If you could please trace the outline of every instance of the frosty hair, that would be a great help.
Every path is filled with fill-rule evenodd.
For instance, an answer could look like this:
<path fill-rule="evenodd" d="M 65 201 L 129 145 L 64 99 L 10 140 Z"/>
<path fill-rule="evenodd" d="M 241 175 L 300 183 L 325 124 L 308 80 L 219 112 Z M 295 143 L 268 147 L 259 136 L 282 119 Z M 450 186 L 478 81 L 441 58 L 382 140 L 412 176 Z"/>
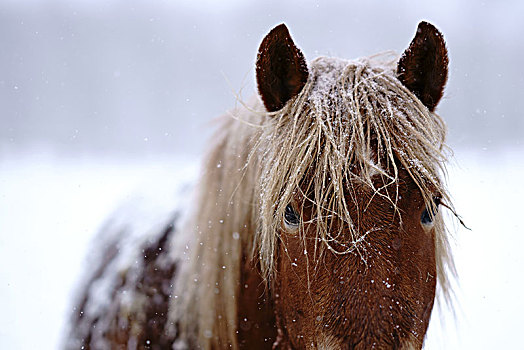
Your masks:
<path fill-rule="evenodd" d="M 270 283 L 274 277 L 279 236 L 286 207 L 297 193 L 310 203 L 316 228 L 315 237 L 307 237 L 315 242 L 315 255 L 326 249 L 335 254 L 347 254 L 358 248 L 363 235 L 354 224 L 347 201 L 352 195 L 349 187 L 356 182 L 369 186 L 375 195 L 386 198 L 400 216 L 398 206 L 399 168 L 405 169 L 420 191 L 427 208 L 435 208 L 433 197 L 437 195 L 451 207 L 450 197 L 440 177 L 446 172 L 445 124 L 439 116 L 431 111 L 396 78 L 395 60 L 388 61 L 374 57 L 351 61 L 321 57 L 310 63 L 310 75 L 302 91 L 277 112 L 265 112 L 260 101 L 240 107 L 222 119 L 206 162 L 205 172 L 201 180 L 199 196 L 188 229 L 195 231 L 196 242 L 187 258 L 189 267 L 178 274 L 171 319 L 188 342 L 208 348 L 227 345 L 238 348 L 235 331 L 238 327 L 237 300 L 240 290 L 241 271 L 246 259 L 252 259 L 261 269 L 263 278 Z M 447 236 L 442 218 L 439 214 L 434 217 L 438 284 L 443 298 L 449 300 L 449 274 L 454 272 Z M 373 176 L 383 177 L 385 186 L 377 188 L 373 183 Z M 301 239 L 305 239 L 303 230 L 298 229 Z"/>
<path fill-rule="evenodd" d="M 311 241 L 322 242 L 324 247 L 336 254 L 346 254 L 359 248 L 362 236 L 354 224 L 347 201 L 354 195 L 348 187 L 355 182 L 363 183 L 371 188 L 376 195 L 386 197 L 398 213 L 399 166 L 406 170 L 420 190 L 427 208 L 435 208 L 434 196 L 450 204 L 450 198 L 441 180 L 441 174 L 445 174 L 445 124 L 437 114 L 430 112 L 426 106 L 396 78 L 395 61 L 386 62 L 368 58 L 352 61 L 321 57 L 311 63 L 311 77 L 297 98 L 269 118 L 260 135 L 259 145 L 261 172 L 259 190 L 260 207 L 255 252 L 259 254 L 263 274 L 268 280 L 274 272 L 275 254 L 279 231 L 286 206 L 293 201 L 294 194 L 309 189 L 313 195 L 302 194 L 313 207 L 313 219 L 316 226 L 316 237 L 308 237 Z M 442 224 L 436 224 L 438 282 L 445 291 L 449 289 L 445 271 L 451 264 L 446 233 Z M 374 185 L 373 176 L 381 176 L 392 190 L 387 191 Z M 349 230 L 350 241 L 341 241 L 343 236 L 341 230 Z M 338 230 L 333 232 L 333 221 L 339 221 Z M 435 221 L 441 221 L 440 215 Z"/>

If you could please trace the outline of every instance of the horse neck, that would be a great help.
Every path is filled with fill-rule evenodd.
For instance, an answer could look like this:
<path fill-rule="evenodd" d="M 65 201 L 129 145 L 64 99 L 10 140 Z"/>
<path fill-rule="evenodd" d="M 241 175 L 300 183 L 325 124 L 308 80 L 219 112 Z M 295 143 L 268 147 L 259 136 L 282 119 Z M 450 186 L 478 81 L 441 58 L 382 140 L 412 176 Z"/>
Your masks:
<path fill-rule="evenodd" d="M 233 348 L 254 346 L 259 347 L 264 338 L 271 345 L 274 321 L 270 304 L 264 296 L 265 288 L 258 269 L 253 262 L 252 255 L 253 238 L 256 228 L 256 217 L 258 202 L 255 197 L 256 180 L 259 172 L 258 160 L 252 151 L 257 139 L 259 127 L 250 125 L 249 118 L 255 123 L 260 123 L 261 116 L 246 116 L 247 123 L 227 117 L 222 118 L 222 124 L 214 138 L 214 143 L 207 157 L 192 225 L 196 230 L 196 238 L 194 242 L 190 272 L 186 276 L 187 281 L 180 281 L 190 285 L 184 307 L 186 315 L 186 333 L 191 327 L 196 334 L 188 336 L 205 348 L 223 347 L 227 344 Z"/>

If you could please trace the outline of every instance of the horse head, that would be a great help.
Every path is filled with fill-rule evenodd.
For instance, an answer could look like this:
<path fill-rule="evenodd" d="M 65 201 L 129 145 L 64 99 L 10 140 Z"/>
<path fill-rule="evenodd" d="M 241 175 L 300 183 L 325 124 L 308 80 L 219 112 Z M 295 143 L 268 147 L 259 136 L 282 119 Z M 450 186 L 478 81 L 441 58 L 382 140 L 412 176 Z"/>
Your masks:
<path fill-rule="evenodd" d="M 271 121 L 261 137 L 260 227 L 255 244 L 263 275 L 274 298 L 278 338 L 274 347 L 283 348 L 381 349 L 390 348 L 421 348 L 428 325 L 436 293 L 438 279 L 446 290 L 445 266 L 447 262 L 447 244 L 442 219 L 438 212 L 440 202 L 450 201 L 440 179 L 444 162 L 444 124 L 434 111 L 442 95 L 447 78 L 448 62 L 446 46 L 441 34 L 432 24 L 421 22 L 408 49 L 394 62 L 379 58 L 350 61 L 321 57 L 307 65 L 304 56 L 294 43 L 285 25 L 276 26 L 263 40 L 258 53 L 256 68 L 258 91 Z"/>

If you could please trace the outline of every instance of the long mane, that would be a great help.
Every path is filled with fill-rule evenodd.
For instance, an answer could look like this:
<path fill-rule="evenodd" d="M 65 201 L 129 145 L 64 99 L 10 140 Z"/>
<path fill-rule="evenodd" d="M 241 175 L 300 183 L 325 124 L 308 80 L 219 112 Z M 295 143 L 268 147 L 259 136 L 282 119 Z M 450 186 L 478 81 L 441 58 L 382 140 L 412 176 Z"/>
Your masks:
<path fill-rule="evenodd" d="M 398 206 L 399 167 L 405 169 L 421 191 L 427 207 L 433 206 L 433 198 L 437 193 L 449 207 L 451 202 L 443 181 L 446 160 L 445 125 L 440 117 L 426 108 L 396 77 L 394 62 L 375 57 L 352 61 L 321 57 L 310 63 L 310 76 L 303 90 L 281 110 L 267 114 L 259 101 L 237 108 L 222 118 L 207 159 L 197 200 L 187 227 L 194 233 L 194 241 L 186 253 L 187 265 L 177 278 L 171 318 L 188 344 L 198 344 L 207 349 L 224 343 L 236 348 L 237 308 L 242 265 L 254 260 L 269 287 L 274 277 L 278 235 L 286 207 L 298 193 L 310 203 L 316 228 L 316 237 L 307 237 L 314 243 L 314 251 L 308 252 L 309 259 L 316 259 L 324 253 L 345 254 L 358 250 L 361 243 L 370 232 L 360 232 L 349 210 L 348 202 L 354 195 L 350 187 L 357 182 L 371 188 L 376 195 L 386 198 L 401 216 Z M 436 255 L 439 290 L 445 299 L 449 298 L 449 273 L 455 272 L 450 255 L 448 240 L 442 217 L 439 213 L 435 218 Z M 384 179 L 382 188 L 375 186 L 373 179 L 376 175 Z M 349 232 L 349 237 L 341 234 L 342 228 Z"/>

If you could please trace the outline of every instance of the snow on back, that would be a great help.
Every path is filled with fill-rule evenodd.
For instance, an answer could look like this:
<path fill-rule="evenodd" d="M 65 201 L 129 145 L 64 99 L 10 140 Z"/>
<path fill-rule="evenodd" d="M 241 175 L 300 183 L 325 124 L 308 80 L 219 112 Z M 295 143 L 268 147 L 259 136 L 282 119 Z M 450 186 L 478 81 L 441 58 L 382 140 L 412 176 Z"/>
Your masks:
<path fill-rule="evenodd" d="M 81 296 L 83 292 L 87 293 L 82 317 L 87 320 L 98 319 L 97 330 L 101 332 L 110 327 L 111 318 L 99 316 L 109 314 L 117 299 L 123 310 L 131 311 L 142 307 L 141 299 L 145 303 L 144 296 L 136 293 L 134 288 L 139 281 L 143 268 L 144 248 L 158 241 L 169 225 L 173 225 L 176 231 L 167 243 L 169 247 L 168 251 L 173 253 L 158 261 L 162 266 L 184 259 L 184 250 L 190 239 L 189 233 L 181 229 L 190 209 L 190 200 L 194 185 L 188 181 L 188 175 L 179 179 L 148 184 L 141 191 L 132 196 L 127 197 L 125 202 L 113 213 L 91 243 L 90 253 L 85 263 L 85 271 L 77 288 L 77 297 Z M 77 346 L 76 339 L 63 339 L 67 346 L 73 348 Z M 124 292 L 111 296 L 121 285 L 125 281 Z M 88 327 L 90 322 L 76 324 L 76 327 Z M 103 349 L 106 345 L 103 340 L 99 340 L 97 345 Z M 73 314 L 81 310 L 72 310 Z M 194 169 L 188 169 L 190 174 Z"/>

